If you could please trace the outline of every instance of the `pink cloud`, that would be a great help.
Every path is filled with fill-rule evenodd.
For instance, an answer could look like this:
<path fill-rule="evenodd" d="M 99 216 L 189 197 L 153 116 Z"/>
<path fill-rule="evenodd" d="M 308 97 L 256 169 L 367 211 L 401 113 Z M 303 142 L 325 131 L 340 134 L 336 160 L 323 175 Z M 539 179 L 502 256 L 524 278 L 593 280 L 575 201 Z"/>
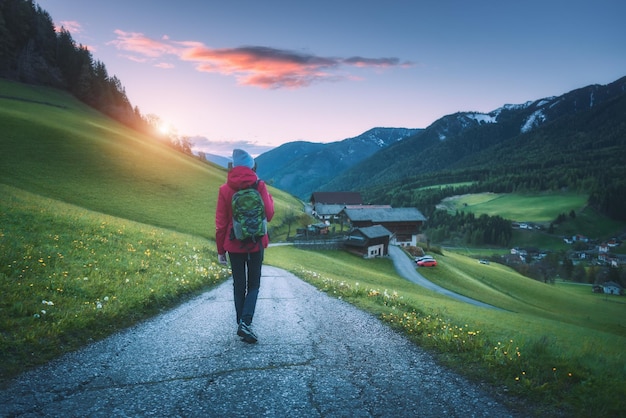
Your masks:
<path fill-rule="evenodd" d="M 59 27 L 59 25 L 55 25 L 55 30 L 56 32 L 60 32 L 62 27 L 63 28 L 71 34 L 77 34 L 82 32 L 82 26 L 79 22 L 75 21 L 61 21 Z"/>
<path fill-rule="evenodd" d="M 148 59 L 143 57 L 139 57 L 134 55 L 124 55 L 124 57 L 131 61 L 133 61 L 139 63 L 144 63 L 148 62 Z"/>
<path fill-rule="evenodd" d="M 157 41 L 139 33 L 116 30 L 117 39 L 110 42 L 119 49 L 155 59 L 171 54 L 181 60 L 195 63 L 197 71 L 210 72 L 234 76 L 240 84 L 272 89 L 283 88 L 300 88 L 322 81 L 336 81 L 346 79 L 356 79 L 356 77 L 337 74 L 343 67 L 376 68 L 404 67 L 414 65 L 409 62 L 402 62 L 397 58 L 366 58 L 357 56 L 346 58 L 326 57 L 261 46 L 250 46 L 216 49 L 210 48 L 199 42 L 193 41 L 176 42 L 165 36 Z"/>
<path fill-rule="evenodd" d="M 251 46 L 229 49 L 213 49 L 202 46 L 197 46 L 185 50 L 181 56 L 181 59 L 198 63 L 196 67 L 199 71 L 214 72 L 236 76 L 239 82 L 244 85 L 250 85 L 265 88 L 297 88 L 307 86 L 314 82 L 324 80 L 337 79 L 337 76 L 327 71 L 338 68 L 341 64 L 340 60 L 322 57 L 265 47 Z"/>
<path fill-rule="evenodd" d="M 141 33 L 127 32 L 119 30 L 115 30 L 115 34 L 117 35 L 117 39 L 109 42 L 108 44 L 111 44 L 117 47 L 118 49 L 143 55 L 152 58 L 156 58 L 168 54 L 178 55 L 179 53 L 177 48 L 169 43 L 167 37 L 162 41 L 150 39 Z"/>
<path fill-rule="evenodd" d="M 60 33 L 62 29 L 70 33 L 74 37 L 83 33 L 82 25 L 76 21 L 61 21 L 60 24 L 55 24 L 54 29 L 55 32 Z M 97 51 L 97 48 L 91 45 L 86 45 L 81 43 L 80 46 L 92 52 Z"/>

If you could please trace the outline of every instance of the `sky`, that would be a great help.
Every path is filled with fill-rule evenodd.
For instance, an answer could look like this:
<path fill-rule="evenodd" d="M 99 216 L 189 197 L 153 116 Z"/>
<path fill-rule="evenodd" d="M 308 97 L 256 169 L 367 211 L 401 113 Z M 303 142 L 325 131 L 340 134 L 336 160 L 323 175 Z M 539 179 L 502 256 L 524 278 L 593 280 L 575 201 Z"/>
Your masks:
<path fill-rule="evenodd" d="M 69 30 L 75 42 L 90 49 L 94 59 L 104 63 L 110 76 L 118 77 L 130 101 L 144 115 L 156 116 L 169 135 L 191 137 L 194 150 L 227 156 L 238 146 L 256 156 L 286 142 L 301 141 L 328 143 L 354 137 L 374 127 L 425 128 L 443 116 L 461 111 L 489 112 L 500 107 L 558 95 L 592 84 L 608 84 L 626 75 L 626 3 L 622 0 L 473 0 L 318 0 L 314 1 L 244 0 L 167 0 L 35 0 L 51 16 L 56 26 Z"/>

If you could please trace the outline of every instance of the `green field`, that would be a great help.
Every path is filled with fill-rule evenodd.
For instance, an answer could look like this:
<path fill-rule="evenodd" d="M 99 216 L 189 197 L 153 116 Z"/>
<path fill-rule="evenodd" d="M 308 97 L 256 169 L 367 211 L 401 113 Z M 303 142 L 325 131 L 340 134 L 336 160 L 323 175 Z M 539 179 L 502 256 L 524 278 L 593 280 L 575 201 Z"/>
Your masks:
<path fill-rule="evenodd" d="M 490 216 L 498 216 L 515 221 L 546 224 L 554 220 L 562 213 L 569 214 L 573 209 L 576 213 L 585 207 L 588 196 L 574 193 L 547 193 L 525 194 L 512 193 L 508 194 L 486 193 L 479 193 L 446 198 L 440 205 L 451 213 L 458 211 L 472 212 L 477 215 L 486 214 Z"/>
<path fill-rule="evenodd" d="M 4 130 L 0 144 L 0 182 L 43 196 L 73 204 L 106 214 L 214 239 L 214 218 L 217 190 L 226 179 L 226 170 L 176 152 L 153 138 L 145 136 L 116 123 L 67 95 L 52 89 L 34 88 L 0 80 L 0 91 L 13 98 L 0 97 L 0 124 Z M 288 210 L 302 208 L 301 202 L 281 191 L 272 188 L 278 219 Z M 274 235 L 281 236 L 282 230 L 274 230 Z M 14 98 L 25 96 L 29 101 Z"/>
<path fill-rule="evenodd" d="M 364 260 L 351 254 L 336 252 L 313 252 L 278 246 L 268 251 L 267 261 L 291 271 L 334 296 L 344 299 L 376 314 L 423 346 L 434 350 L 446 364 L 470 376 L 506 387 L 509 392 L 530 401 L 533 407 L 521 412 L 524 416 L 611 416 L 623 406 L 612 397 L 618 390 L 625 400 L 626 354 L 623 349 L 626 342 L 626 301 L 623 297 L 594 294 L 589 286 L 565 284 L 549 285 L 526 278 L 499 264 L 482 265 L 475 259 L 449 252 L 437 256 L 438 266 L 434 268 L 423 268 L 419 271 L 433 282 L 464 295 L 501 308 L 496 310 L 474 307 L 419 287 L 398 276 L 389 259 Z"/>
<path fill-rule="evenodd" d="M 226 179 L 226 170 L 174 151 L 160 142 L 131 130 L 92 110 L 68 95 L 53 89 L 38 88 L 0 80 L 0 124 L 3 128 L 0 144 L 0 275 L 0 348 L 4 356 L 0 376 L 3 380 L 14 373 L 113 332 L 228 277 L 228 272 L 216 266 L 214 215 L 218 188 Z M 289 226 L 280 222 L 290 213 L 301 209 L 302 202 L 278 190 L 271 189 L 275 201 L 276 221 L 272 223 L 271 234 L 279 239 L 286 234 Z"/>
<path fill-rule="evenodd" d="M 214 217 L 217 189 L 226 178 L 226 170 L 184 155 L 116 123 L 55 90 L 25 86 L 0 80 L 0 106 L 0 250 L 0 349 L 4 357 L 0 369 L 3 382 L 15 374 L 109 334 L 175 304 L 224 280 L 229 273 L 215 264 Z M 623 349 L 626 343 L 626 304 L 622 297 L 591 294 L 586 287 L 565 284 L 549 285 L 530 280 L 500 265 L 479 265 L 475 259 L 446 251 L 438 257 L 438 267 L 420 271 L 434 283 L 501 308 L 497 311 L 474 307 L 420 288 L 397 275 L 389 259 L 366 260 L 343 252 L 311 252 L 283 246 L 270 248 L 266 254 L 266 262 L 291 271 L 325 291 L 370 312 L 433 353 L 452 369 L 518 397 L 521 416 L 619 416 L 626 408 L 626 365 Z M 290 214 L 301 209 L 301 201 L 272 188 L 277 210 L 272 232 L 275 242 L 285 238 Z M 550 199 L 544 196 L 505 196 L 496 205 L 512 210 L 530 198 L 540 209 L 522 219 L 547 216 Z M 565 195 L 557 198 L 567 213 L 581 197 Z M 590 223 L 583 210 L 577 221 Z"/>
<path fill-rule="evenodd" d="M 612 220 L 601 214 L 587 205 L 588 196 L 583 194 L 560 192 L 544 192 L 540 193 L 513 193 L 509 194 L 483 193 L 460 195 L 446 198 L 437 207 L 453 214 L 457 212 L 473 213 L 477 216 L 484 214 L 491 216 L 498 216 L 513 221 L 526 222 L 542 226 L 543 230 L 514 230 L 511 242 L 511 246 L 540 248 L 545 250 L 560 251 L 566 251 L 572 247 L 563 242 L 563 237 L 570 237 L 577 234 L 581 234 L 598 241 L 606 240 L 622 234 L 626 229 L 626 223 Z M 546 233 L 548 226 L 562 214 L 566 216 L 563 222 L 554 224 L 554 229 L 551 234 Z M 616 252 L 623 253 L 626 248 L 618 248 Z M 571 216 L 572 211 L 576 217 Z"/>

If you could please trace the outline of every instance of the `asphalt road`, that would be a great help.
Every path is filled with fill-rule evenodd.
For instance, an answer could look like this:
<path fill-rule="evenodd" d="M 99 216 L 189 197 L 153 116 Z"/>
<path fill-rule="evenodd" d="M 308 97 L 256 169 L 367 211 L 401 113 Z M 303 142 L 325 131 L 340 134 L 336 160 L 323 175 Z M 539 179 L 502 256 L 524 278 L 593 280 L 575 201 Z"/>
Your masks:
<path fill-rule="evenodd" d="M 491 395 L 476 385 L 436 364 L 428 354 L 372 316 L 321 292 L 284 270 L 265 265 L 254 324 L 260 342 L 253 345 L 242 342 L 236 335 L 231 280 L 172 310 L 21 376 L 0 392 L 0 417 L 220 417 L 224 416 L 309 417 L 505 417 L 514 415 Z"/>
<path fill-rule="evenodd" d="M 425 278 L 417 271 L 415 263 L 411 259 L 407 257 L 403 250 L 399 247 L 389 245 L 389 256 L 393 261 L 394 267 L 399 274 L 408 280 L 423 287 L 433 291 L 472 305 L 492 309 L 501 309 L 490 305 L 456 293 L 435 284 L 429 281 Z M 420 267 L 423 268 L 431 268 L 429 267 Z"/>

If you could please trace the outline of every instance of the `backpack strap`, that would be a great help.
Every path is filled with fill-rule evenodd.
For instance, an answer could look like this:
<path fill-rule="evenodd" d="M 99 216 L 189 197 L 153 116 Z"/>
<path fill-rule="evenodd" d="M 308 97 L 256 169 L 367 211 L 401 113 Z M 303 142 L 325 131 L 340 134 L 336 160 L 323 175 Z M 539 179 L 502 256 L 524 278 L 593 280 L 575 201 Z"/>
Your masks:
<path fill-rule="evenodd" d="M 258 185 L 261 180 L 259 179 L 258 179 L 251 185 L 246 187 L 242 187 L 235 190 L 236 191 L 246 190 L 247 189 L 252 188 L 256 190 L 258 190 Z"/>

